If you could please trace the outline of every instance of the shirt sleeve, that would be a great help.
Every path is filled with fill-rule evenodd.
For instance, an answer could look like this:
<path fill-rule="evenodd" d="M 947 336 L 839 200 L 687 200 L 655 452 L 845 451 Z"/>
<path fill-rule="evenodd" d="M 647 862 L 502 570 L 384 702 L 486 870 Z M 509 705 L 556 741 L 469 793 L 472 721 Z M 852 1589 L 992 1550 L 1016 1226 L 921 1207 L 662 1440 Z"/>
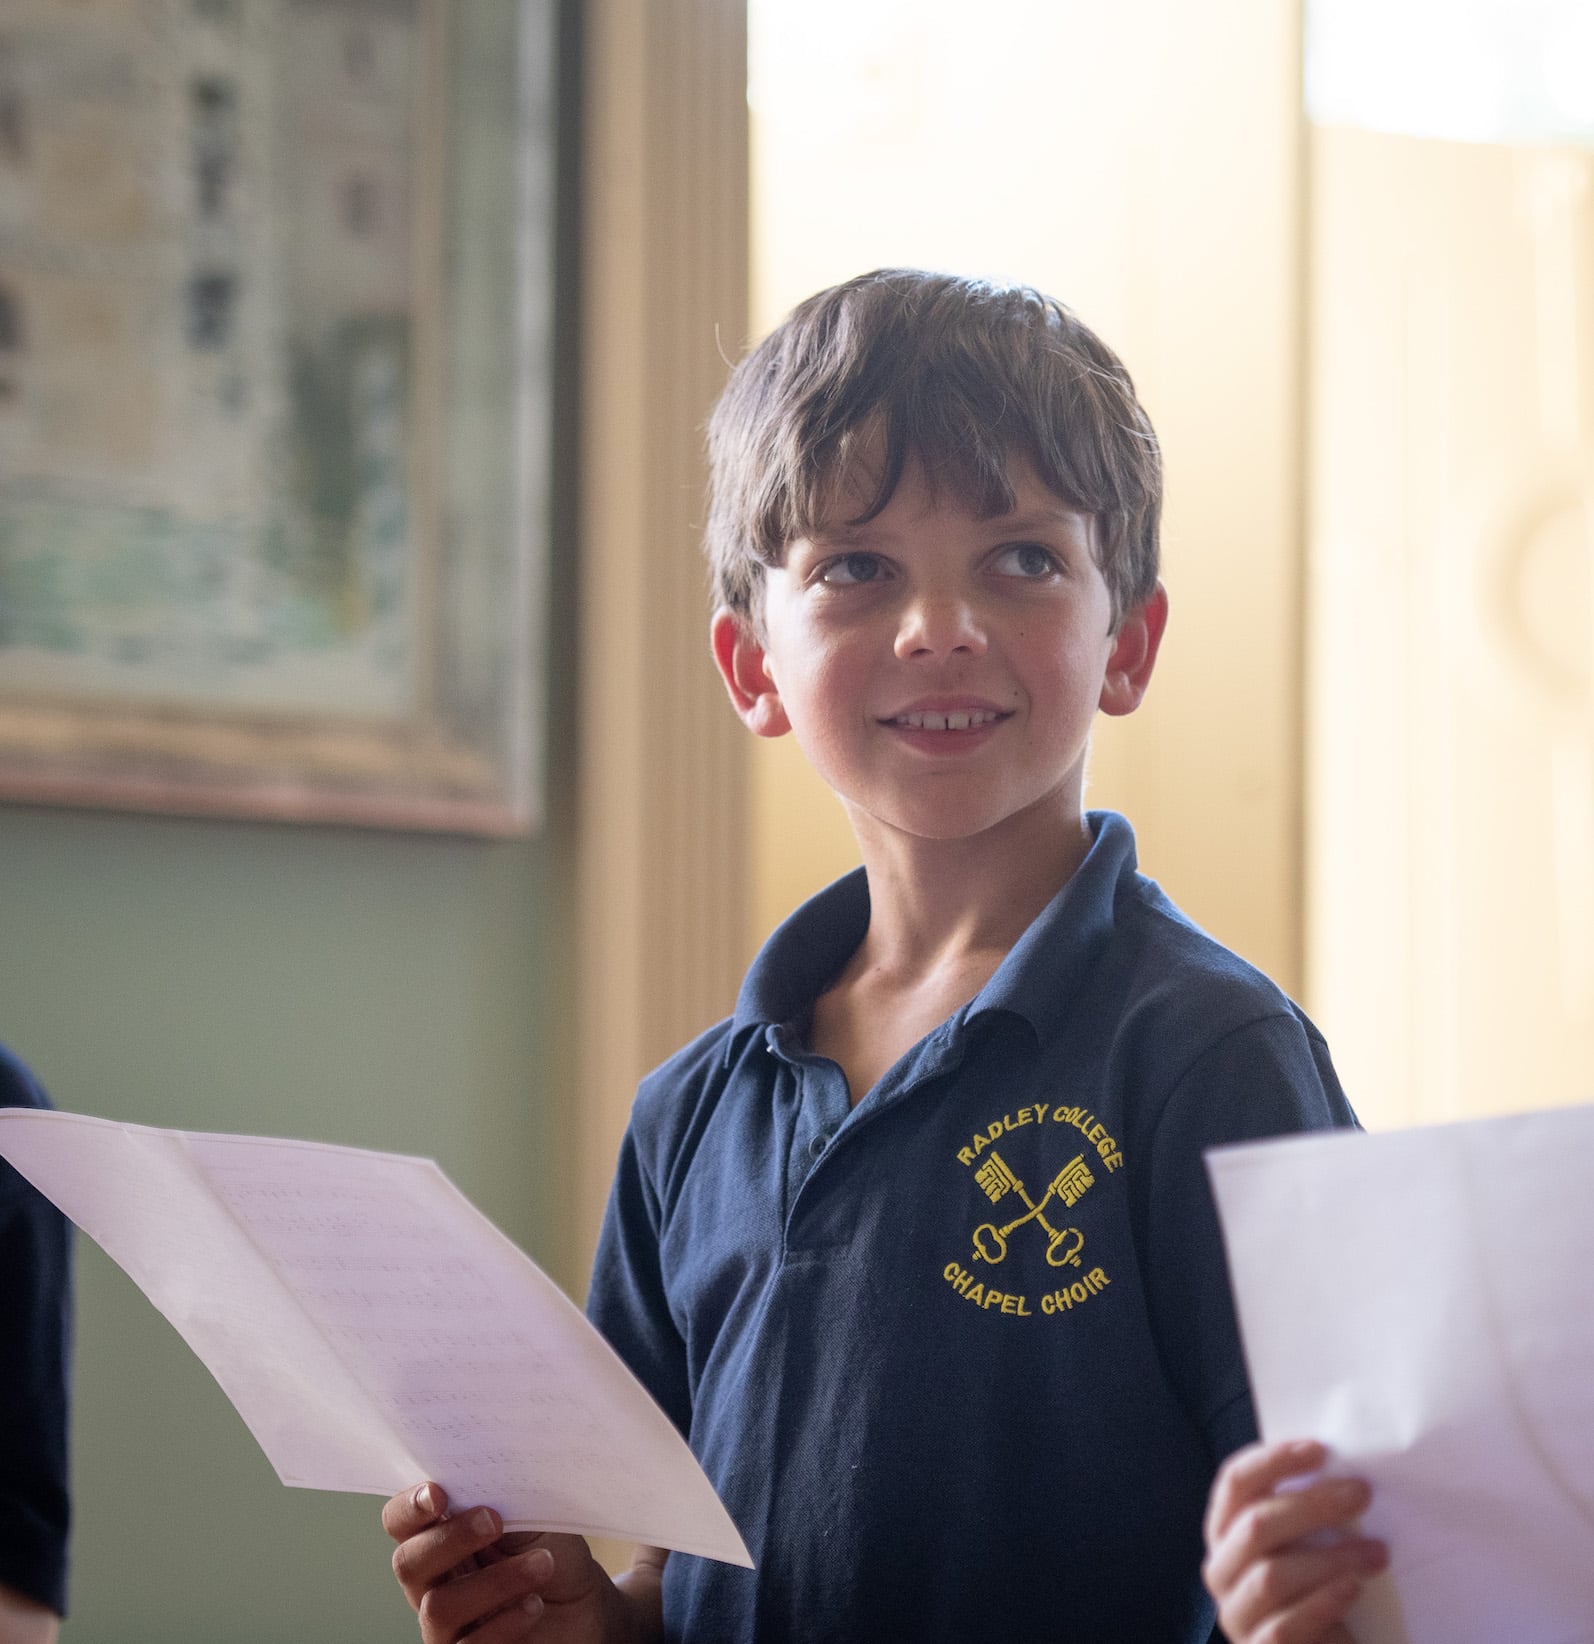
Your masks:
<path fill-rule="evenodd" d="M 5 1161 L 0 1159 L 0 1413 L 0 1581 L 65 1615 L 69 1510 L 67 1441 L 72 1289 L 70 1228 L 65 1218 Z M 0 1106 L 49 1107 L 42 1089 L 20 1062 L 0 1047 Z"/>
<path fill-rule="evenodd" d="M 685 1344 L 671 1314 L 664 1283 L 660 1255 L 661 1214 L 658 1196 L 645 1171 L 633 1127 L 624 1138 L 595 1260 L 587 1304 L 588 1316 L 683 1434 L 689 1437 L 692 1408 Z"/>
<path fill-rule="evenodd" d="M 1192 1417 L 1205 1430 L 1215 1462 L 1256 1437 L 1256 1426 L 1217 1214 L 1202 1156 L 1206 1149 L 1228 1143 L 1356 1124 L 1355 1117 L 1342 1092 L 1321 1038 L 1297 1016 L 1277 1013 L 1232 1030 L 1196 1058 L 1172 1088 L 1155 1131 L 1145 1210 L 1145 1272 L 1153 1327 L 1169 1378 Z"/>

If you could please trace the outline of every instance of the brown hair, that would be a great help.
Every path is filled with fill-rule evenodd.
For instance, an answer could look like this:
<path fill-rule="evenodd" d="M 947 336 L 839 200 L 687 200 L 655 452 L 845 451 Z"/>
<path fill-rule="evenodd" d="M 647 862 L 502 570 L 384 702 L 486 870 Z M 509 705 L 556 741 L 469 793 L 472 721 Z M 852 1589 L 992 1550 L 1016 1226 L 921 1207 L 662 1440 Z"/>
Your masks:
<path fill-rule="evenodd" d="M 708 422 L 712 492 L 705 538 L 716 602 L 757 624 L 763 571 L 782 563 L 787 545 L 825 525 L 827 507 L 862 450 L 879 462 L 879 485 L 855 524 L 867 523 L 888 504 L 910 460 L 920 464 L 932 488 L 947 487 L 975 513 L 988 518 L 1015 507 L 1008 463 L 1020 456 L 1065 504 L 1095 517 L 1099 563 L 1112 597 L 1115 623 L 1153 592 L 1157 574 L 1162 463 L 1155 434 L 1120 360 L 1061 303 L 1035 290 L 907 269 L 886 269 L 860 276 L 805 300 L 736 366 Z"/>

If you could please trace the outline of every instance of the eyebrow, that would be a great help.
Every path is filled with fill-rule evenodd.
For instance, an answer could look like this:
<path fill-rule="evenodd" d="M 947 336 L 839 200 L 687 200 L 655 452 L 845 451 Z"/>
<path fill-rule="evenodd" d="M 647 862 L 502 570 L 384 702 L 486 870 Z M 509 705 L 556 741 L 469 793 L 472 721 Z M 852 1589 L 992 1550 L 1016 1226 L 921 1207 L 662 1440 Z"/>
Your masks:
<path fill-rule="evenodd" d="M 1008 533 L 1020 534 L 1068 525 L 1077 520 L 1087 522 L 1091 517 L 1087 511 L 1060 503 L 1055 509 L 1034 510 L 1023 513 L 993 515 L 978 522 Z M 808 540 L 816 545 L 838 548 L 869 546 L 879 541 L 880 533 L 876 530 L 877 519 L 857 524 L 843 523 L 830 527 L 819 527 L 808 533 Z"/>
<path fill-rule="evenodd" d="M 989 523 L 1004 530 L 1018 533 L 1043 529 L 1049 526 L 1067 525 L 1077 520 L 1088 521 L 1091 515 L 1085 510 L 1059 503 L 1057 508 L 1018 514 L 992 516 Z"/>

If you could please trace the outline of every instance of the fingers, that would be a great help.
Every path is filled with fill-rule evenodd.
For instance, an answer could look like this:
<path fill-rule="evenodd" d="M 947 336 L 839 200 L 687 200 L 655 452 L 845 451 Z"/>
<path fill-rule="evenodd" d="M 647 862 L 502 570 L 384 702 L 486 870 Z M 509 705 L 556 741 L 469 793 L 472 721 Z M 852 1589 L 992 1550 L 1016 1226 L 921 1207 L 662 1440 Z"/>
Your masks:
<path fill-rule="evenodd" d="M 1387 1565 L 1387 1550 L 1382 1543 L 1353 1534 L 1355 1519 L 1368 1507 L 1372 1493 L 1361 1479 L 1315 1477 L 1329 1457 L 1323 1445 L 1307 1442 L 1252 1446 L 1226 1461 L 1214 1485 L 1206 1523 L 1208 1555 L 1202 1572 L 1217 1604 L 1224 1633 L 1247 1644 L 1329 1644 L 1349 1637 L 1338 1624 L 1368 1579 Z"/>
<path fill-rule="evenodd" d="M 1388 1554 L 1381 1543 L 1357 1538 L 1331 1547 L 1289 1551 L 1253 1565 L 1219 1605 L 1219 1617 L 1227 1637 L 1255 1644 L 1318 1644 L 1329 1628 L 1343 1617 L 1360 1592 L 1364 1581 L 1385 1567 Z"/>
<path fill-rule="evenodd" d="M 402 1541 L 440 1519 L 447 1510 L 447 1496 L 442 1487 L 434 1483 L 427 1482 L 392 1497 L 382 1506 L 383 1529 L 396 1541 Z"/>
<path fill-rule="evenodd" d="M 584 1540 L 569 1536 L 504 1535 L 500 1515 L 484 1506 L 449 1517 L 446 1492 L 430 1482 L 391 1498 L 383 1508 L 383 1527 L 398 1544 L 392 1557 L 395 1574 L 419 1620 L 423 1644 L 455 1644 L 468 1635 L 471 1644 L 515 1644 L 532 1636 L 548 1605 L 563 1598 L 556 1576 L 556 1544 L 573 1572 L 591 1559 Z"/>
<path fill-rule="evenodd" d="M 501 1519 L 489 1508 L 478 1508 L 458 1516 L 443 1518 L 402 1538 L 393 1553 L 393 1570 L 412 1607 L 419 1610 L 427 1593 L 457 1573 L 462 1578 L 476 1568 L 477 1555 L 486 1553 L 502 1534 Z M 402 1513 L 394 1515 L 401 1523 L 409 1521 Z"/>
<path fill-rule="evenodd" d="M 453 1644 L 468 1632 L 472 1644 L 503 1644 L 528 1636 L 545 1610 L 541 1589 L 553 1574 L 554 1558 L 546 1549 L 538 1548 L 434 1585 L 424 1593 L 417 1607 L 424 1644 Z"/>
<path fill-rule="evenodd" d="M 1362 1588 L 1359 1580 L 1345 1578 L 1312 1594 L 1287 1610 L 1271 1616 L 1263 1626 L 1254 1632 L 1235 1631 L 1231 1636 L 1228 1630 L 1233 1623 L 1224 1623 L 1225 1635 L 1246 1640 L 1246 1644 L 1354 1644 L 1351 1633 L 1340 1623 Z"/>
<path fill-rule="evenodd" d="M 1210 1589 L 1220 1595 L 1232 1590 L 1256 1563 L 1270 1558 L 1306 1538 L 1349 1528 L 1371 1500 L 1371 1491 L 1361 1479 L 1322 1479 L 1302 1488 L 1285 1491 L 1249 1503 L 1230 1519 L 1227 1527 L 1210 1548 L 1204 1572 Z"/>
<path fill-rule="evenodd" d="M 547 1637 L 544 1625 L 546 1612 L 536 1598 L 525 1600 L 525 1607 L 514 1606 L 490 1618 L 469 1632 L 464 1644 L 527 1644 Z"/>
<path fill-rule="evenodd" d="M 1236 1515 L 1251 1503 L 1266 1498 L 1291 1477 L 1308 1475 L 1322 1468 L 1328 1458 L 1326 1447 L 1315 1441 L 1305 1440 L 1271 1444 L 1256 1443 L 1236 1452 L 1220 1467 L 1209 1501 L 1204 1530 L 1208 1546 L 1214 1545 L 1225 1533 Z"/>

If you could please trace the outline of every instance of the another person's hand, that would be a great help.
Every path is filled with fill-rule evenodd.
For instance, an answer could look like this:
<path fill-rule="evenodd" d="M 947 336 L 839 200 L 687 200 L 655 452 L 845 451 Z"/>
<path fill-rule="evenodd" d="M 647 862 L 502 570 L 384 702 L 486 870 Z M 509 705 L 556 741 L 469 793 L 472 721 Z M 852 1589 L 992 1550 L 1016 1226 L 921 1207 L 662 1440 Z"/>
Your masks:
<path fill-rule="evenodd" d="M 645 1613 L 613 1584 L 581 1536 L 553 1533 L 504 1535 L 498 1514 L 484 1507 L 449 1516 L 446 1493 L 433 1482 L 392 1497 L 383 1508 L 383 1527 L 398 1544 L 393 1557 L 394 1572 L 419 1619 L 423 1644 L 452 1644 L 468 1635 L 472 1644 L 517 1644 L 528 1639 L 543 1644 L 611 1644 L 646 1637 Z"/>
<path fill-rule="evenodd" d="M 1385 1568 L 1389 1558 L 1384 1543 L 1358 1535 L 1355 1522 L 1372 1499 L 1368 1485 L 1357 1479 L 1321 1478 L 1280 1489 L 1290 1481 L 1310 1479 L 1329 1459 L 1325 1447 L 1309 1440 L 1269 1445 L 1256 1444 L 1234 1454 L 1220 1468 L 1211 1493 L 1205 1527 L 1207 1554 L 1202 1574 L 1217 1604 L 1219 1623 L 1232 1644 L 1354 1644 L 1342 1621 L 1367 1579 Z"/>

